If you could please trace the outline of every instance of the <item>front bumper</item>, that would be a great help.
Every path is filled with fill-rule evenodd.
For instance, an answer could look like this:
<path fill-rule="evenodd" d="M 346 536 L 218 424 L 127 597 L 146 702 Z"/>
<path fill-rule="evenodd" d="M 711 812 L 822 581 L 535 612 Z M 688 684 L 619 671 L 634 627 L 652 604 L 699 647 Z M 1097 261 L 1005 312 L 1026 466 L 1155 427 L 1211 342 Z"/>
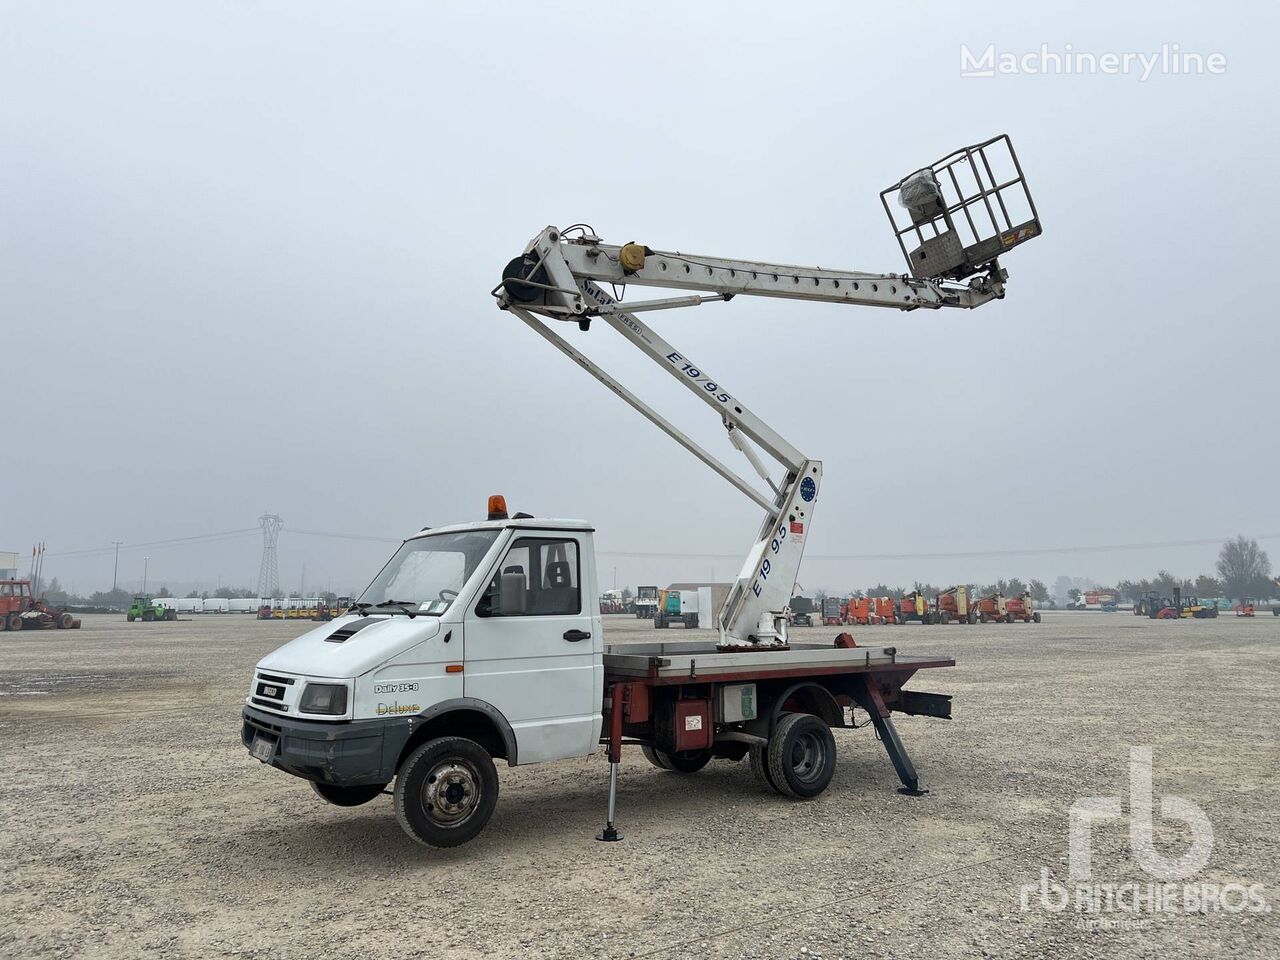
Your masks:
<path fill-rule="evenodd" d="M 339 722 L 291 719 L 247 706 L 242 711 L 242 744 L 253 754 L 255 741 L 261 738 L 271 743 L 269 758 L 262 761 L 293 775 L 307 780 L 344 786 L 386 784 L 394 778 L 399 757 L 411 732 L 412 718 L 373 719 Z"/>

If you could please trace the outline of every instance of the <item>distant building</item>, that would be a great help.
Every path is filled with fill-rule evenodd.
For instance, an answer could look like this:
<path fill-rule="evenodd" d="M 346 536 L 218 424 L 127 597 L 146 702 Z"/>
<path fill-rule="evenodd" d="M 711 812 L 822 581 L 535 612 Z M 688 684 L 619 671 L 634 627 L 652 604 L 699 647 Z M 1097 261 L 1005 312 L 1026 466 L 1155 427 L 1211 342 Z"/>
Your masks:
<path fill-rule="evenodd" d="M 18 567 L 18 552 L 12 552 L 0 551 L 0 579 L 17 579 Z"/>

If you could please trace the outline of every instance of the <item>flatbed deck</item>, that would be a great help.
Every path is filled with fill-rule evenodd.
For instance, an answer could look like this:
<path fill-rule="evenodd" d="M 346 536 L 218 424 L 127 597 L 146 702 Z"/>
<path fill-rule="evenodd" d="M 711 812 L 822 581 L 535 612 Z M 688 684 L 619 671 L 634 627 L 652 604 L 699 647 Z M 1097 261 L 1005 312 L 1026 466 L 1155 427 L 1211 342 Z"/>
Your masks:
<path fill-rule="evenodd" d="M 793 642 L 788 649 L 762 649 L 758 651 L 720 651 L 713 640 L 677 640 L 658 643 L 606 645 L 603 660 L 607 677 L 645 679 L 652 683 L 712 682 L 721 679 L 738 679 L 887 671 L 915 671 L 922 668 L 954 666 L 954 659 L 903 656 L 893 647 L 862 647 L 848 648 L 812 642 Z"/>

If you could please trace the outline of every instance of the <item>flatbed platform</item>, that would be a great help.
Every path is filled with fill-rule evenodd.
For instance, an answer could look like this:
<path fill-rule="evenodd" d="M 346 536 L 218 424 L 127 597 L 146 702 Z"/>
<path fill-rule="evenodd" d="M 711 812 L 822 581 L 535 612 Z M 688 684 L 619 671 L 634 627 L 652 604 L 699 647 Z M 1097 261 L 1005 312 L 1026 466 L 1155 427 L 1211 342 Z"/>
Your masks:
<path fill-rule="evenodd" d="M 678 640 L 669 642 L 630 644 L 606 644 L 603 658 L 606 675 L 610 677 L 644 679 L 652 683 L 676 683 L 805 675 L 821 675 L 887 671 L 915 671 L 922 668 L 954 666 L 955 660 L 947 658 L 903 656 L 893 647 L 862 647 L 848 648 L 812 642 L 793 642 L 788 649 L 762 649 L 758 651 L 719 651 L 714 641 Z"/>

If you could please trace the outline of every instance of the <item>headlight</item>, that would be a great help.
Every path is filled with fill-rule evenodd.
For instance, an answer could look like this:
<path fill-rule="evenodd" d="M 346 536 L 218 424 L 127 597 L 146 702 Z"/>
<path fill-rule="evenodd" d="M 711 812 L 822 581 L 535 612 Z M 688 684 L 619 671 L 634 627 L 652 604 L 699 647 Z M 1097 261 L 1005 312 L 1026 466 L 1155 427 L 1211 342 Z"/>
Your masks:
<path fill-rule="evenodd" d="M 299 706 L 299 712 L 308 714 L 331 715 L 344 715 L 347 709 L 347 686 L 340 684 L 326 684 L 308 683 L 305 688 Z"/>

